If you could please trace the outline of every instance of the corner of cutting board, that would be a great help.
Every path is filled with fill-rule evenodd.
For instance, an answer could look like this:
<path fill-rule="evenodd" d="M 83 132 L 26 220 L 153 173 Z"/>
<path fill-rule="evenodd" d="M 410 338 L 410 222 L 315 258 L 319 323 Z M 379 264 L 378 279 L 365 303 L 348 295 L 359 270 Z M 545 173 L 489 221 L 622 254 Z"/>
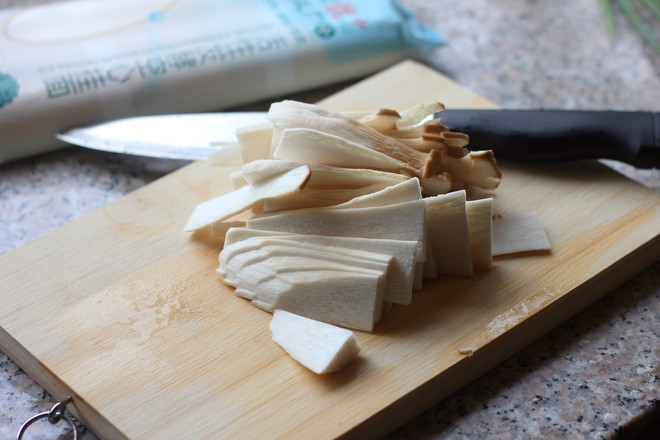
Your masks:
<path fill-rule="evenodd" d="M 82 421 L 85 425 L 94 426 L 96 433 L 105 435 L 109 438 L 121 440 L 126 438 L 122 433 L 96 410 L 90 407 L 85 400 L 65 384 L 38 359 L 27 350 L 0 326 L 0 349 L 8 355 L 27 375 L 41 385 L 57 402 L 63 400 L 68 396 L 74 397 L 76 403 L 66 408 L 75 416 Z"/>

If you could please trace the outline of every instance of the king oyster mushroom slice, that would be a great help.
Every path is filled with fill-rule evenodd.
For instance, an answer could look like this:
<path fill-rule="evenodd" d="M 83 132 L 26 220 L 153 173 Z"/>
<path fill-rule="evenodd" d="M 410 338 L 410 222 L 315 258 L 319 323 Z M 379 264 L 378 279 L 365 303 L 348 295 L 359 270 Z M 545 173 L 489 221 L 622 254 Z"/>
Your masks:
<path fill-rule="evenodd" d="M 249 184 L 249 182 L 245 179 L 240 170 L 238 171 L 234 171 L 229 174 L 230 178 L 230 180 L 234 189 L 238 189 L 245 186 Z"/>
<path fill-rule="evenodd" d="M 267 198 L 280 196 L 297 192 L 304 188 L 310 176 L 310 169 L 307 165 L 303 165 L 290 171 L 252 185 L 248 185 L 231 192 L 197 205 L 184 228 L 185 231 L 193 231 L 212 224 L 212 223 L 226 219 L 253 206 L 257 203 Z"/>
<path fill-rule="evenodd" d="M 400 112 L 401 118 L 396 122 L 397 128 L 402 129 L 424 123 L 425 120 L 429 119 L 432 115 L 445 109 L 444 104 L 435 101 L 421 103 Z"/>
<path fill-rule="evenodd" d="M 319 188 L 343 188 L 360 187 L 375 184 L 383 184 L 392 185 L 406 181 L 409 177 L 401 174 L 378 170 L 349 168 L 331 167 L 318 164 L 308 164 L 313 171 L 311 181 L 312 187 Z"/>
<path fill-rule="evenodd" d="M 300 193 L 268 199 L 264 200 L 263 212 L 269 212 L 299 209 L 317 207 L 331 206 L 345 203 L 365 195 L 369 195 L 380 191 L 390 186 L 390 184 L 382 183 L 356 188 L 310 188 L 308 184 Z"/>
<path fill-rule="evenodd" d="M 291 161 L 268 159 L 258 159 L 244 164 L 241 168 L 240 173 L 247 182 L 251 184 L 255 184 L 282 174 L 304 165 L 304 162 L 296 161 Z M 310 173 L 313 173 L 312 167 L 310 167 Z"/>
<path fill-rule="evenodd" d="M 536 212 L 532 211 L 502 216 L 497 216 L 493 221 L 492 252 L 494 256 L 524 252 L 539 251 L 550 251 L 552 247 L 544 228 Z"/>
<path fill-rule="evenodd" d="M 421 124 L 417 123 L 416 119 L 412 121 L 413 125 L 400 125 L 402 122 L 402 118 L 396 110 L 386 109 L 382 109 L 377 113 L 359 120 L 387 136 L 393 138 L 406 145 L 418 151 L 428 152 L 433 148 L 438 148 L 442 146 L 463 147 L 469 145 L 469 136 L 463 133 L 450 131 L 449 127 L 442 124 L 442 118 L 437 118 L 431 119 Z"/>
<path fill-rule="evenodd" d="M 426 248 L 427 249 L 426 258 L 422 271 L 422 278 L 434 279 L 438 277 L 437 266 L 435 260 L 434 254 L 432 251 L 432 247 L 430 239 L 430 235 L 427 233 L 426 241 L 427 239 Z M 421 288 L 421 282 L 420 285 L 418 288 Z"/>
<path fill-rule="evenodd" d="M 305 162 L 321 164 L 338 167 L 363 168 L 385 171 L 403 172 L 409 176 L 415 176 L 415 171 L 405 163 L 379 151 L 371 149 L 367 146 L 349 140 L 341 136 L 309 128 L 285 128 L 282 132 L 280 140 L 273 154 L 275 159 L 292 160 L 296 159 Z"/>
<path fill-rule="evenodd" d="M 400 114 L 396 110 L 390 109 L 380 109 L 375 113 L 365 115 L 357 119 L 361 122 L 369 127 L 389 136 L 389 133 L 398 130 L 397 123 L 401 118 Z"/>
<path fill-rule="evenodd" d="M 263 159 L 267 159 L 270 153 L 270 149 L 273 133 L 273 124 L 269 122 L 262 123 L 238 128 L 236 131 L 236 136 L 240 149 L 243 163 L 247 164 L 255 160 Z"/>
<path fill-rule="evenodd" d="M 338 247 L 320 243 L 308 242 L 296 242 L 292 239 L 263 236 L 256 236 L 227 246 L 220 255 L 220 267 L 217 272 L 226 277 L 223 281 L 228 284 L 239 288 L 240 273 L 246 265 L 259 261 L 268 259 L 267 264 L 283 267 L 290 267 L 309 268 L 309 261 L 316 260 L 321 260 L 337 264 L 348 265 L 345 270 L 352 268 L 379 270 L 386 273 L 386 282 L 384 296 L 385 301 L 397 300 L 401 295 L 402 284 L 399 275 L 394 268 L 394 256 L 386 254 L 343 247 Z M 290 258 L 302 258 L 307 260 L 301 262 L 296 266 L 292 264 Z M 242 284 L 241 288 L 250 291 L 249 286 Z"/>
<path fill-rule="evenodd" d="M 279 345 L 294 359 L 312 371 L 318 374 L 325 374 L 340 370 L 356 358 L 361 348 L 359 342 L 352 331 L 281 310 L 275 310 L 270 325 L 273 340 Z"/>
<path fill-rule="evenodd" d="M 359 330 L 372 331 L 382 312 L 384 284 L 384 275 L 366 269 L 362 272 L 338 270 L 320 269 L 316 270 L 293 270 L 276 274 L 256 287 L 252 304 L 269 312 L 279 309 L 328 323 Z"/>
<path fill-rule="evenodd" d="M 269 293 L 264 293 L 260 287 L 277 276 L 293 272 L 325 271 L 332 274 L 339 273 L 349 274 L 372 275 L 379 277 L 378 292 L 377 299 L 380 303 L 375 304 L 374 322 L 380 321 L 386 284 L 388 264 L 377 261 L 353 260 L 347 258 L 345 263 L 340 263 L 326 259 L 319 254 L 318 258 L 310 254 L 306 255 L 272 255 L 274 251 L 270 251 L 268 257 L 261 259 L 257 258 L 243 265 L 236 275 L 236 294 L 255 301 L 266 301 L 265 298 L 271 298 Z M 313 295 L 317 293 L 313 290 L 309 292 L 300 292 L 306 295 Z"/>
<path fill-rule="evenodd" d="M 473 265 L 474 268 L 483 269 L 490 269 L 492 265 L 492 222 L 493 198 L 487 198 L 485 199 L 475 200 L 466 202 L 466 207 L 470 246 Z"/>
<path fill-rule="evenodd" d="M 425 125 L 424 136 L 428 138 L 439 137 L 447 146 L 460 148 L 465 147 L 469 144 L 469 136 L 463 133 L 444 130 L 445 127 L 439 124 L 437 125 Z"/>
<path fill-rule="evenodd" d="M 412 178 L 395 185 L 389 186 L 380 190 L 354 198 L 346 202 L 332 206 L 337 209 L 382 206 L 411 201 L 422 200 L 422 195 L 418 178 Z"/>
<path fill-rule="evenodd" d="M 466 147 L 469 143 L 469 136 L 463 133 L 453 132 L 441 123 L 441 117 L 425 121 L 437 112 L 444 110 L 444 105 L 437 102 L 429 102 L 420 104 L 400 113 L 392 109 L 381 109 L 376 113 L 358 116 L 357 120 L 384 135 L 393 139 L 415 151 L 427 153 L 429 157 L 433 157 L 435 174 L 440 175 L 445 172 L 451 176 L 451 180 L 463 185 L 454 184 L 454 188 L 470 185 L 475 185 L 487 189 L 495 189 L 501 181 L 501 172 L 490 150 L 472 153 L 461 147 Z M 440 187 L 432 182 L 427 185 L 426 194 L 446 193 L 450 190 L 439 191 Z"/>
<path fill-rule="evenodd" d="M 291 257 L 304 257 L 336 263 L 353 265 L 364 268 L 387 271 L 392 259 L 389 255 L 353 249 L 342 249 L 322 244 L 310 242 L 298 242 L 282 237 L 254 236 L 225 246 L 219 256 L 220 267 L 218 273 L 224 276 L 231 281 L 246 265 L 263 260 L 280 261 L 284 264 L 288 263 L 281 258 Z"/>
<path fill-rule="evenodd" d="M 409 129 L 419 127 L 432 117 L 435 113 L 444 110 L 445 106 L 441 103 L 437 102 L 425 102 L 400 112 L 393 109 L 388 109 L 380 108 L 377 112 L 368 114 L 355 115 L 355 118 L 366 125 L 384 133 L 387 133 L 399 131 L 404 132 Z"/>
<path fill-rule="evenodd" d="M 411 240 L 418 243 L 416 258 L 419 263 L 425 260 L 426 206 L 425 202 L 420 200 L 389 205 L 373 207 L 336 209 L 332 208 L 314 208 L 255 216 L 246 222 L 247 228 L 266 230 L 332 236 L 357 237 L 388 239 Z"/>
<path fill-rule="evenodd" d="M 267 118 L 281 129 L 300 128 L 311 129 L 340 137 L 351 143 L 367 147 L 401 163 L 399 169 L 402 173 L 418 177 L 429 191 L 445 188 L 450 178 L 447 174 L 439 171 L 436 166 L 439 159 L 433 152 L 427 153 L 420 152 L 408 147 L 400 142 L 383 134 L 348 116 L 312 105 L 293 101 L 283 101 L 271 105 Z"/>
<path fill-rule="evenodd" d="M 394 185 L 376 184 L 355 189 L 338 189 L 328 190 L 310 189 L 308 185 L 301 193 L 265 200 L 263 211 L 267 213 L 289 209 L 297 209 L 319 207 L 346 208 L 368 207 L 389 205 L 404 202 L 418 200 L 422 197 L 418 178 L 412 178 Z"/>
<path fill-rule="evenodd" d="M 474 185 L 484 189 L 494 189 L 498 187 L 501 181 L 502 174 L 496 163 L 492 150 L 478 151 L 468 151 L 461 148 L 454 147 L 436 148 L 440 158 L 438 163 L 438 167 L 452 176 L 452 181 L 456 187 L 457 184 L 470 185 Z"/>
<path fill-rule="evenodd" d="M 440 149 L 449 147 L 459 149 L 453 151 L 453 157 L 461 157 L 469 153 L 469 150 L 462 148 L 467 146 L 469 142 L 469 137 L 462 133 L 452 132 L 448 131 L 448 128 L 442 125 L 426 125 L 420 128 L 415 128 L 409 129 L 410 133 L 405 133 L 406 137 L 397 137 L 401 142 L 418 151 L 425 152 L 429 152 L 434 149 Z M 412 136 L 413 130 L 421 132 L 417 137 Z M 404 134 L 393 133 L 392 136 L 398 135 L 403 136 Z"/>
<path fill-rule="evenodd" d="M 438 274 L 466 276 L 473 276 L 473 269 L 466 212 L 466 192 L 461 190 L 453 192 L 448 194 L 425 198 L 428 233 L 432 249 L 428 251 L 433 253 Z"/>
<path fill-rule="evenodd" d="M 393 184 L 405 181 L 409 177 L 396 173 L 367 169 L 336 167 L 313 163 L 307 163 L 311 171 L 311 175 L 307 187 L 314 188 L 356 188 L 376 184 Z M 255 183 L 293 169 L 305 164 L 297 160 L 283 160 L 269 159 L 254 161 L 244 165 L 240 172 L 248 183 Z"/>
<path fill-rule="evenodd" d="M 344 253 L 346 249 L 361 250 L 391 256 L 392 260 L 388 273 L 387 286 L 385 293 L 385 301 L 401 304 L 409 304 L 412 298 L 413 276 L 413 268 L 415 264 L 415 255 L 417 247 L 417 242 L 408 240 L 376 239 L 357 237 L 342 237 L 311 235 L 304 235 L 274 231 L 250 229 L 243 227 L 228 229 L 225 241 L 225 248 L 253 237 L 264 237 L 281 238 L 297 243 L 309 243 L 325 245 L 334 248 L 339 254 Z"/>
<path fill-rule="evenodd" d="M 223 267 L 229 272 L 238 273 L 245 265 L 254 262 L 244 258 L 238 263 L 239 257 L 253 250 L 258 250 L 265 258 L 269 258 L 273 261 L 281 257 L 295 257 L 302 256 L 342 264 L 347 264 L 370 269 L 387 271 L 392 259 L 390 255 L 348 248 L 339 248 L 314 242 L 298 243 L 293 240 L 282 237 L 255 236 L 249 239 L 231 245 L 226 248 L 226 254 L 221 252 L 220 260 Z"/>

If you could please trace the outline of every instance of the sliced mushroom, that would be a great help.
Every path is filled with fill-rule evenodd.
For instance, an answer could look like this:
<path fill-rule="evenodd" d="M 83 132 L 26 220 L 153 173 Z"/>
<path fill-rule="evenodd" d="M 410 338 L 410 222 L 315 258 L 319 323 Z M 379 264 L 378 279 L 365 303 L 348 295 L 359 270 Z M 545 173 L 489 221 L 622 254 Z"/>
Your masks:
<path fill-rule="evenodd" d="M 390 187 L 390 185 L 379 183 L 357 188 L 340 188 L 336 189 L 322 188 L 310 188 L 308 184 L 300 193 L 265 200 L 263 212 L 272 212 L 317 207 L 335 206 L 346 203 L 357 198 L 379 192 L 384 189 Z"/>
<path fill-rule="evenodd" d="M 273 124 L 268 122 L 239 128 L 236 131 L 236 136 L 241 152 L 243 163 L 247 163 L 261 159 L 267 159 L 270 154 L 270 149 L 273 133 Z"/>
<path fill-rule="evenodd" d="M 361 272 L 319 268 L 315 270 L 293 270 L 277 274 L 257 286 L 251 304 L 270 312 L 279 309 L 331 324 L 361 330 L 372 331 L 382 312 L 384 284 L 384 275 L 366 269 Z"/>
<path fill-rule="evenodd" d="M 417 178 L 412 178 L 401 183 L 387 187 L 377 191 L 354 198 L 346 202 L 340 204 L 334 205 L 334 208 L 340 209 L 345 208 L 355 208 L 366 207 L 383 206 L 418 200 L 422 199 L 421 189 Z"/>
<path fill-rule="evenodd" d="M 474 268 L 485 269 L 490 269 L 492 266 L 492 220 L 493 198 L 487 198 L 485 199 L 475 200 L 466 202 L 466 207 L 470 246 L 472 259 Z"/>
<path fill-rule="evenodd" d="M 376 239 L 357 237 L 326 236 L 316 235 L 305 235 L 273 231 L 249 229 L 241 227 L 228 230 L 225 241 L 225 247 L 253 237 L 266 237 L 287 239 L 295 243 L 311 243 L 334 247 L 341 253 L 346 249 L 354 249 L 392 256 L 393 259 L 389 270 L 384 300 L 399 304 L 410 304 L 412 297 L 413 275 L 417 242 L 408 240 Z"/>
<path fill-rule="evenodd" d="M 247 264 L 251 264 L 257 261 L 268 259 L 271 266 L 278 267 L 288 267 L 292 265 L 284 259 L 304 257 L 311 261 L 321 259 L 330 263 L 346 265 L 347 270 L 351 267 L 358 267 L 386 271 L 393 258 L 384 254 L 355 249 L 345 248 L 339 249 L 325 244 L 304 242 L 298 243 L 289 238 L 281 237 L 254 236 L 245 240 L 225 246 L 219 256 L 220 265 L 218 273 L 226 277 L 230 283 Z M 302 270 L 307 264 L 303 261 L 300 265 Z M 253 254 L 248 254 L 252 251 L 258 251 Z"/>
<path fill-rule="evenodd" d="M 305 186 L 310 176 L 310 169 L 306 164 L 288 172 L 252 185 L 244 186 L 234 191 L 204 202 L 197 205 L 184 228 L 185 231 L 193 231 L 228 218 L 249 208 L 265 198 L 281 196 L 299 191 Z"/>
<path fill-rule="evenodd" d="M 317 374 L 325 374 L 340 370 L 356 358 L 361 348 L 359 342 L 352 331 L 281 310 L 275 310 L 270 325 L 273 340 L 279 345 L 294 359 Z"/>
<path fill-rule="evenodd" d="M 373 184 L 393 184 L 405 181 L 408 177 L 400 174 L 370 169 L 363 169 L 336 167 L 313 163 L 307 163 L 311 171 L 310 179 L 306 187 L 313 188 L 329 188 L 333 189 L 344 188 L 357 188 Z M 273 176 L 294 169 L 304 164 L 298 160 L 271 160 L 257 160 L 244 165 L 240 171 L 247 182 L 254 183 Z"/>
<path fill-rule="evenodd" d="M 329 111 L 313 105 L 292 101 L 283 101 L 271 105 L 267 118 L 277 126 L 283 129 L 302 128 L 310 129 L 339 137 L 350 143 L 369 148 L 402 164 L 393 168 L 428 181 L 439 180 L 446 183 L 449 176 L 438 169 L 436 163 L 439 158 L 432 154 L 428 154 L 417 151 L 396 140 L 381 133 L 352 118 L 337 112 Z"/>
<path fill-rule="evenodd" d="M 456 191 L 448 194 L 425 198 L 428 233 L 438 273 L 442 274 L 464 276 L 473 276 L 473 270 L 466 211 L 466 196 L 465 191 Z"/>
<path fill-rule="evenodd" d="M 522 213 L 496 217 L 493 221 L 492 227 L 493 227 L 492 251 L 494 256 L 535 251 L 549 251 L 552 247 L 544 228 L 536 212 L 526 212 Z"/>
<path fill-rule="evenodd" d="M 423 262 L 425 258 L 426 205 L 424 201 L 419 200 L 391 205 L 374 207 L 337 209 L 331 208 L 313 208 L 259 216 L 249 219 L 246 223 L 247 228 L 266 230 L 331 236 L 356 237 L 387 239 L 412 240 L 418 243 L 418 248 L 416 257 L 419 262 Z"/>
<path fill-rule="evenodd" d="M 275 159 L 296 160 L 339 167 L 354 168 L 367 168 L 379 170 L 399 172 L 411 176 L 415 176 L 416 170 L 408 164 L 381 152 L 359 143 L 349 140 L 344 137 L 309 128 L 284 128 L 279 143 L 273 154 Z"/>
<path fill-rule="evenodd" d="M 462 189 L 472 185 L 485 189 L 493 189 L 499 186 L 502 175 L 491 150 L 473 152 L 469 152 L 465 149 L 454 147 L 447 147 L 433 150 L 438 155 L 437 167 L 452 176 L 452 181 L 453 189 Z"/>

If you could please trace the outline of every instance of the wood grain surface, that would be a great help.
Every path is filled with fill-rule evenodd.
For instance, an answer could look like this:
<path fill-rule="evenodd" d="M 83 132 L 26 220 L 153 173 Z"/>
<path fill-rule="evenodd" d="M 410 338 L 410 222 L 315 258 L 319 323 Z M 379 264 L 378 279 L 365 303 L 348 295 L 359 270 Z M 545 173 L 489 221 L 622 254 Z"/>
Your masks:
<path fill-rule="evenodd" d="M 214 274 L 222 241 L 203 231 L 188 235 L 181 230 L 195 204 L 231 190 L 227 169 L 196 162 L 26 245 L 0 256 L 0 348 L 57 398 L 73 395 L 72 411 L 101 438 L 136 439 L 199 438 L 365 438 L 381 436 L 485 372 L 660 258 L 660 196 L 596 162 L 556 165 L 521 165 L 502 163 L 504 181 L 495 194 L 495 215 L 537 211 L 553 246 L 552 252 L 496 258 L 492 271 L 478 271 L 473 278 L 442 277 L 428 282 L 408 306 L 394 306 L 372 333 L 356 333 L 363 349 L 359 359 L 341 372 L 319 377 L 295 362 L 272 342 L 268 326 L 271 316 L 234 295 Z M 408 60 L 320 102 L 329 108 L 359 110 L 383 106 L 402 108 L 435 98 L 450 107 L 495 107 L 488 102 L 427 67 Z M 477 348 L 472 357 L 458 352 L 465 347 Z"/>

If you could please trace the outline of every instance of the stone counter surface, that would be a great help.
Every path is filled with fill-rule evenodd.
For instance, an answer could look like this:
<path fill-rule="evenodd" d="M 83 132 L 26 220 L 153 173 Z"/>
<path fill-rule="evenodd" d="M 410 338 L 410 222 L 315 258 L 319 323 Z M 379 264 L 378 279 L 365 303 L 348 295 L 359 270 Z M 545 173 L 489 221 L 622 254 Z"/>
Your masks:
<path fill-rule="evenodd" d="M 656 263 L 528 347 L 387 436 L 391 440 L 418 438 L 432 439 L 535 438 L 632 438 L 652 421 L 660 419 L 660 263 Z M 596 0 L 557 2 L 498 0 L 475 0 L 462 2 L 403 0 L 419 19 L 445 36 L 449 44 L 429 54 L 421 60 L 503 107 L 518 108 L 611 109 L 660 111 L 660 56 L 641 40 L 617 9 L 618 32 L 609 32 Z M 7 252 L 80 216 L 106 204 L 178 168 L 188 162 L 120 156 L 72 147 L 0 166 L 0 253 Z M 0 351 L 0 439 L 13 438 L 22 423 L 31 416 L 51 408 L 55 401 Z M 641 170 L 607 161 L 610 166 L 660 193 L 660 170 Z M 41 422 L 29 429 L 33 439 L 54 439 L 65 430 Z M 346 85 L 341 84 L 293 97 L 310 101 L 320 99 Z M 97 438 L 83 427 L 81 438 L 88 440 Z M 19 2 L 0 0 L 0 7 L 15 5 Z M 266 109 L 266 102 L 248 108 Z"/>

